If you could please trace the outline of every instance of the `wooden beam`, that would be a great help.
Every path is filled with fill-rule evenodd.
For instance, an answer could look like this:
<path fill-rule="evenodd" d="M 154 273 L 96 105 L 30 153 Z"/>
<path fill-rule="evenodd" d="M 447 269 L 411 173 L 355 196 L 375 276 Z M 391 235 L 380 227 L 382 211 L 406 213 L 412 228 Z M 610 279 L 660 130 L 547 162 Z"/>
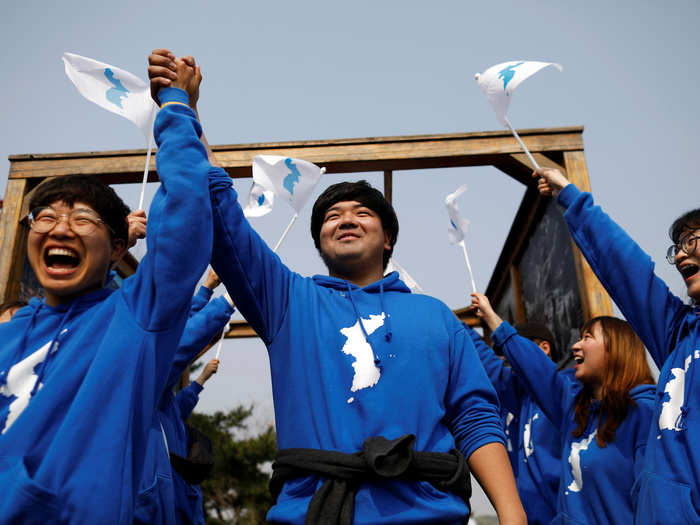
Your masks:
<path fill-rule="evenodd" d="M 275 154 L 305 159 L 327 168 L 327 173 L 340 173 L 492 165 L 503 155 L 520 153 L 520 147 L 510 133 L 503 131 L 486 132 L 311 141 L 245 144 L 212 147 L 220 164 L 233 178 L 250 177 L 253 156 L 260 154 Z M 133 183 L 141 181 L 145 150 L 120 151 L 65 154 L 46 154 L 14 155 L 10 157 L 10 178 L 42 178 L 75 174 L 97 175 L 106 183 Z M 582 149 L 582 127 L 519 130 L 522 139 L 533 153 L 557 152 Z M 156 180 L 155 165 L 153 160 L 148 180 Z"/>
<path fill-rule="evenodd" d="M 609 296 L 572 239 L 573 253 L 584 317 L 587 320 L 600 315 L 613 315 L 612 302 Z M 583 191 L 590 191 L 590 185 L 585 158 L 583 151 L 564 152 L 564 161 L 567 171 L 568 179 Z"/>
<path fill-rule="evenodd" d="M 514 302 L 514 309 L 515 319 L 517 323 L 525 323 L 527 320 L 524 303 L 522 295 L 522 287 L 519 268 L 514 265 L 510 267 L 511 288 L 512 287 Z"/>
<path fill-rule="evenodd" d="M 26 247 L 27 225 L 20 223 L 22 207 L 28 184 L 26 178 L 16 180 L 8 180 L 2 211 L 0 215 L 0 302 L 17 299 L 26 255 Z"/>
<path fill-rule="evenodd" d="M 513 178 L 526 185 L 534 184 L 534 180 L 531 175 L 535 168 L 527 156 L 523 153 L 514 153 L 509 155 L 505 155 L 494 165 L 499 169 Z M 566 175 L 566 169 L 560 164 L 554 161 L 545 155 L 540 153 L 534 153 L 533 156 L 540 167 L 556 168 Z"/>
<path fill-rule="evenodd" d="M 391 204 L 392 202 L 392 171 L 387 169 L 384 173 L 384 195 L 387 201 Z"/>

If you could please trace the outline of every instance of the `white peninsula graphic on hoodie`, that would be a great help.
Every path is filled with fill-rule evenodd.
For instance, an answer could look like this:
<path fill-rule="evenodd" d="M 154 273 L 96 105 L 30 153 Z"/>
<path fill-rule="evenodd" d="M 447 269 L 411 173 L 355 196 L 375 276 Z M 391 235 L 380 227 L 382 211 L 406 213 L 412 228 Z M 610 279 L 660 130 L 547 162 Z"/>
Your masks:
<path fill-rule="evenodd" d="M 532 426 L 535 420 L 539 418 L 539 413 L 535 413 L 525 425 L 524 427 L 523 436 L 524 449 L 526 460 L 534 451 L 534 444 L 532 440 Z"/>
<path fill-rule="evenodd" d="M 30 400 L 30 396 L 38 377 L 34 372 L 35 367 L 44 361 L 51 343 L 51 340 L 36 351 L 14 365 L 9 369 L 6 384 L 0 387 L 0 395 L 7 397 L 17 397 L 14 401 L 10 403 L 8 415 L 1 433 L 5 433 L 28 405 Z"/>
<path fill-rule="evenodd" d="M 679 425 L 681 417 L 681 408 L 683 404 L 685 396 L 685 377 L 693 359 L 698 359 L 700 356 L 700 350 L 695 350 L 693 354 L 687 356 L 684 363 L 684 368 L 672 368 L 670 372 L 674 376 L 666 384 L 664 391 L 669 394 L 669 400 L 663 402 L 658 424 L 660 430 L 666 430 L 681 431 L 682 429 Z"/>
<path fill-rule="evenodd" d="M 567 488 L 573 492 L 579 492 L 583 486 L 582 478 L 581 463 L 580 456 L 583 451 L 587 450 L 590 444 L 597 434 L 597 428 L 586 438 L 578 442 L 572 442 L 571 449 L 568 460 L 572 471 L 573 480 Z"/>
<path fill-rule="evenodd" d="M 356 359 L 352 364 L 354 374 L 351 389 L 352 393 L 365 388 L 374 386 L 380 380 L 380 370 L 375 364 L 375 358 L 373 349 L 366 340 L 360 325 L 360 320 L 357 320 L 352 326 L 340 329 L 340 333 L 345 336 L 347 340 L 342 348 L 343 354 L 351 355 Z M 368 336 L 384 324 L 385 315 L 383 312 L 377 315 L 371 314 L 369 319 L 362 318 L 363 325 Z M 347 403 L 351 403 L 355 399 L 349 398 Z"/>

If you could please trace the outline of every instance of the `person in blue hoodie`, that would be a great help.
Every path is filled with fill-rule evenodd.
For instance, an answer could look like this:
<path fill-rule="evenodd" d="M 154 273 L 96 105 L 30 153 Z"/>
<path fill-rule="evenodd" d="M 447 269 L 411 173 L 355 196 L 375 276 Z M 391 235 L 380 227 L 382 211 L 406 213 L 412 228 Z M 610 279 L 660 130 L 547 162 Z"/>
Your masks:
<path fill-rule="evenodd" d="M 486 344 L 475 330 L 467 328 L 486 371 L 499 397 L 509 446 L 508 450 L 514 472 L 518 490 L 529 524 L 549 524 L 556 514 L 560 474 L 561 440 L 559 428 L 552 423 L 530 395 L 526 387 L 515 372 Z M 556 363 L 556 349 L 551 331 L 542 323 L 531 322 L 516 325 L 518 335 L 531 341 L 540 348 L 543 353 Z M 562 376 L 573 382 L 573 368 L 559 372 Z"/>
<path fill-rule="evenodd" d="M 532 175 L 539 177 L 538 186 L 542 194 L 556 196 L 558 202 L 565 210 L 564 217 L 574 240 L 605 288 L 642 340 L 660 370 L 653 423 L 649 431 L 645 466 L 635 489 L 638 498 L 636 524 L 700 523 L 700 450 L 692 437 L 700 432 L 700 381 L 694 379 L 700 356 L 700 312 L 697 305 L 700 300 L 700 247 L 697 241 L 700 235 L 700 209 L 692 210 L 675 220 L 669 231 L 672 243 L 667 252 L 667 262 L 675 265 L 685 282 L 692 305 L 684 304 L 654 272 L 654 262 L 599 206 L 595 206 L 590 193 L 581 191 L 557 170 L 538 170 Z"/>
<path fill-rule="evenodd" d="M 512 326 L 498 317 L 484 294 L 472 293 L 472 304 L 491 330 L 494 342 L 501 348 L 529 394 L 560 433 L 561 439 L 560 477 L 555 524 L 620 524 L 633 522 L 635 507 L 631 489 L 642 468 L 647 435 L 654 408 L 654 383 L 646 359 L 644 346 L 629 324 L 615 317 L 601 316 L 587 321 L 581 329 L 581 339 L 573 345 L 575 381 L 557 372 L 557 367 L 532 341 L 518 335 Z"/>
<path fill-rule="evenodd" d="M 381 193 L 364 182 L 334 184 L 314 204 L 311 229 L 313 239 L 331 275 L 307 278 L 289 270 L 246 221 L 227 172 L 221 169 L 210 172 L 210 195 L 214 217 L 214 241 L 212 265 L 228 289 L 236 305 L 267 346 L 270 361 L 279 451 L 270 487 L 277 498 L 266 519 L 274 523 L 331 523 L 354 524 L 464 523 L 469 513 L 466 462 L 493 502 L 502 523 L 526 523 L 504 447 L 496 397 L 467 332 L 447 306 L 432 297 L 411 294 L 396 272 L 383 276 L 399 230 L 394 210 Z M 151 85 L 165 85 L 173 71 L 163 51 L 149 56 Z"/>
<path fill-rule="evenodd" d="M 224 328 L 234 311 L 232 304 L 223 296 L 212 299 L 213 290 L 221 283 L 214 271 L 210 270 L 204 283 L 193 297 L 187 322 L 170 370 L 166 384 L 150 431 L 143 476 L 140 482 L 135 511 L 134 522 L 151 525 L 180 523 L 185 524 L 191 523 L 204 525 L 201 491 L 197 483 L 191 482 L 173 467 L 171 461 L 172 455 L 176 455 L 179 465 L 188 457 L 188 439 L 185 422 L 196 405 L 205 381 L 214 373 L 219 363 L 206 365 L 205 370 L 198 379 L 182 389 L 175 395 L 174 390 L 184 371 L 216 334 Z M 130 238 L 133 229 L 130 225 Z"/>
<path fill-rule="evenodd" d="M 52 524 L 132 523 L 135 497 L 141 477 L 148 436 L 188 314 L 192 291 L 209 261 L 212 239 L 212 217 L 207 185 L 208 163 L 197 161 L 192 149 L 205 150 L 197 140 L 201 130 L 183 89 L 197 80 L 194 69 L 178 60 L 178 79 L 172 88 L 160 91 L 162 107 L 156 119 L 154 132 L 158 146 L 157 165 L 162 184 L 151 205 L 147 253 L 135 274 L 117 290 L 104 287 L 111 264 L 121 257 L 127 245 L 127 208 L 112 189 L 90 176 L 55 177 L 39 185 L 31 197 L 26 257 L 45 292 L 45 300 L 35 298 L 8 323 L 0 324 L 0 518 L 3 523 Z"/>

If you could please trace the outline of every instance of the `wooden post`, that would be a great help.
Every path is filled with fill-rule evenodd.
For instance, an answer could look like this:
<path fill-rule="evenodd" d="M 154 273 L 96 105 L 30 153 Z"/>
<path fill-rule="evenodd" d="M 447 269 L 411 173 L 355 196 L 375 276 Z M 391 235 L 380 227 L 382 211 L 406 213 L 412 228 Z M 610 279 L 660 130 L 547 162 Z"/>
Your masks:
<path fill-rule="evenodd" d="M 519 268 L 514 265 L 510 267 L 510 273 L 511 285 L 513 293 L 515 316 L 517 323 L 524 323 L 527 321 L 523 298 L 522 295 L 522 288 Z"/>
<path fill-rule="evenodd" d="M 0 302 L 17 299 L 18 295 L 26 253 L 26 240 L 27 228 L 25 224 L 21 224 L 23 200 L 27 190 L 28 179 L 8 179 L 2 212 L 0 216 Z"/>
<path fill-rule="evenodd" d="M 393 174 L 391 170 L 385 170 L 384 173 L 384 195 L 387 201 L 391 204 L 392 202 L 392 180 Z"/>
<path fill-rule="evenodd" d="M 586 320 L 602 315 L 613 315 L 612 302 L 609 296 L 589 265 L 572 239 L 573 252 L 576 271 L 584 316 Z M 590 191 L 590 185 L 585 158 L 583 151 L 565 151 L 564 156 L 564 162 L 567 172 L 567 178 L 583 191 Z"/>

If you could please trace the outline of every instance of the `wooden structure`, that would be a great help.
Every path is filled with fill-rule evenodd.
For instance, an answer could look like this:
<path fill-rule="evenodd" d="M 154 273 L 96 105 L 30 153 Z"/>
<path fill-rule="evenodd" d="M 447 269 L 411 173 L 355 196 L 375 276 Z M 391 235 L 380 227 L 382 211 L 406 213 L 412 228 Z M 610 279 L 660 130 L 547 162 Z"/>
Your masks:
<path fill-rule="evenodd" d="M 486 292 L 500 313 L 513 321 L 522 321 L 531 315 L 520 269 L 521 263 L 527 252 L 528 244 L 547 214 L 548 199 L 539 198 L 531 176 L 533 167 L 512 136 L 504 131 L 469 133 L 230 145 L 213 147 L 220 164 L 234 178 L 250 178 L 253 156 L 260 154 L 274 154 L 300 158 L 325 166 L 328 174 L 370 172 L 384 172 L 384 193 L 390 201 L 394 176 L 402 170 L 492 165 L 528 187 Z M 95 175 L 108 184 L 135 183 L 141 180 L 145 150 L 130 150 L 63 154 L 17 155 L 10 157 L 10 172 L 0 222 L 0 301 L 17 298 L 25 269 L 27 196 L 45 178 L 75 174 Z M 582 189 L 589 189 L 589 182 L 583 148 L 582 127 L 521 130 L 520 135 L 540 165 L 558 168 Z M 567 247 L 551 246 L 552 251 L 571 253 L 568 264 L 575 269 L 575 280 L 583 318 L 612 313 L 610 299 L 576 248 L 568 240 Z M 228 332 L 227 337 L 246 337 L 255 335 L 246 323 L 240 322 Z M 455 312 L 458 317 L 474 325 L 478 321 L 464 308 Z M 126 260 L 119 271 L 125 276 L 134 269 L 134 260 Z M 155 162 L 152 161 L 149 181 L 156 181 Z"/>

